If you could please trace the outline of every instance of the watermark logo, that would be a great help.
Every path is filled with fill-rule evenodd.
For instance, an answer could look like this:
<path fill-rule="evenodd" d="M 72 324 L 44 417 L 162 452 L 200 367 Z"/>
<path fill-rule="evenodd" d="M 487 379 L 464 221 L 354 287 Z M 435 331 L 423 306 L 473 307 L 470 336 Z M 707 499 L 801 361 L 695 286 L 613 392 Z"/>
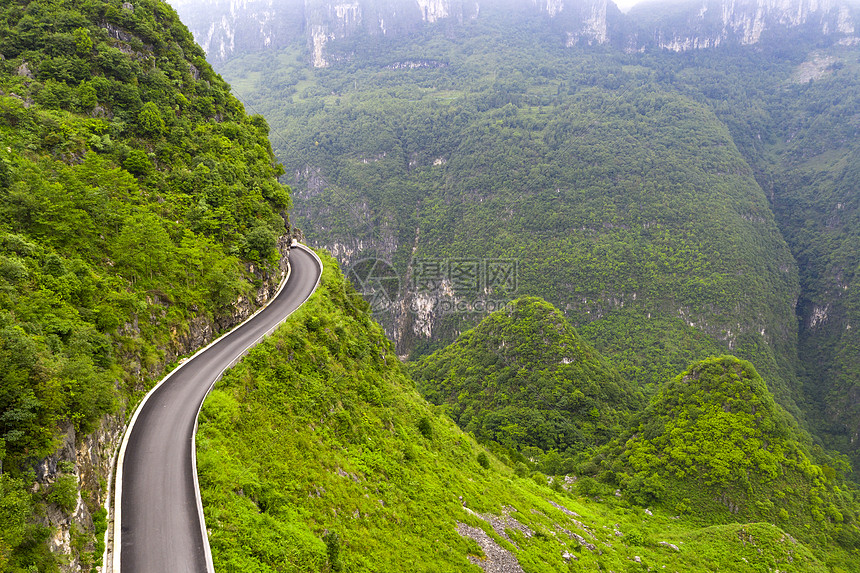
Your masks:
<path fill-rule="evenodd" d="M 432 314 L 439 316 L 449 314 L 488 314 L 500 310 L 512 311 L 513 305 L 511 300 L 503 299 L 486 299 L 480 298 L 471 300 L 453 297 L 439 296 L 426 299 L 411 299 L 410 310 L 413 314 L 424 315 Z"/>
<path fill-rule="evenodd" d="M 517 259 L 469 259 L 452 258 L 450 259 L 417 259 L 413 264 L 410 288 L 416 293 L 450 290 L 454 294 L 462 295 L 471 294 L 481 294 L 488 295 L 497 294 L 512 295 L 518 290 L 519 268 Z"/>
<path fill-rule="evenodd" d="M 395 269 L 386 261 L 375 258 L 366 258 L 358 261 L 351 266 L 347 273 L 347 277 L 353 284 L 358 292 L 369 304 L 373 313 L 385 312 L 391 309 L 398 297 L 400 290 L 400 279 Z"/>
<path fill-rule="evenodd" d="M 519 286 L 519 267 L 517 259 L 495 258 L 420 258 L 413 261 L 410 269 L 406 292 L 401 292 L 401 280 L 393 266 L 384 260 L 375 258 L 366 258 L 358 261 L 349 268 L 347 275 L 361 297 L 368 302 L 373 313 L 377 314 L 392 311 L 399 296 L 409 301 L 408 311 L 419 314 L 490 313 L 510 306 L 510 297 L 514 296 Z"/>

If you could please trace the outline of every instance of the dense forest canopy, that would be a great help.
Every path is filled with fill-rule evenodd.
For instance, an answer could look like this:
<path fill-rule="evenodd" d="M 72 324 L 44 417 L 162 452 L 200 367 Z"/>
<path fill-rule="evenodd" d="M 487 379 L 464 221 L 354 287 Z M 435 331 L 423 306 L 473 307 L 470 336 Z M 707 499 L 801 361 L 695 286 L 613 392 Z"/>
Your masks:
<path fill-rule="evenodd" d="M 706 522 L 765 521 L 778 524 L 801 539 L 833 540 L 849 550 L 860 544 L 860 530 L 856 525 L 856 492 L 846 488 L 840 474 L 848 469 L 846 462 L 827 460 L 837 468 L 811 460 L 809 439 L 797 430 L 796 423 L 773 399 L 764 382 L 750 363 L 730 356 L 720 356 L 699 361 L 662 387 L 644 412 L 612 446 L 607 448 L 599 463 L 606 472 L 602 477 L 620 486 L 626 494 L 641 504 L 661 503 Z"/>
<path fill-rule="evenodd" d="M 326 69 L 308 70 L 301 51 L 250 55 L 222 66 L 241 96 L 277 126 L 275 142 L 297 189 L 297 213 L 309 238 L 340 252 L 346 264 L 370 255 L 390 260 L 404 278 L 415 268 L 411 260 L 504 257 L 519 261 L 519 292 L 546 297 L 580 327 L 600 318 L 603 332 L 622 322 L 633 330 L 611 334 L 658 347 L 661 339 L 650 334 L 649 321 L 658 321 L 666 337 L 702 339 L 697 345 L 738 352 L 760 363 L 784 404 L 800 401 L 795 370 L 796 327 L 792 304 L 799 290 L 796 267 L 771 214 L 766 196 L 726 127 L 708 105 L 662 80 L 662 60 L 653 56 L 621 56 L 604 50 L 570 51 L 547 40 L 534 43 L 541 22 L 525 22 L 510 35 L 511 22 L 500 19 L 480 22 L 452 40 L 432 34 L 370 48 L 359 40 L 343 40 L 343 51 L 356 56 Z M 426 338 L 413 315 L 399 316 L 380 316 L 404 353 L 436 347 L 475 317 L 433 315 Z M 685 348 L 669 348 L 659 356 L 637 356 L 621 365 L 622 371 L 642 384 L 657 384 L 664 373 L 678 370 L 695 357 Z M 419 62 L 412 68 L 397 67 L 397 62 Z M 630 315 L 623 321 L 612 320 L 617 312 Z"/>
<path fill-rule="evenodd" d="M 447 406 L 450 415 L 458 425 L 484 443 L 496 445 L 505 454 L 522 461 L 527 457 L 540 462 L 545 473 L 562 474 L 575 471 L 578 455 L 617 436 L 626 423 L 630 412 L 641 409 L 642 399 L 599 353 L 579 336 L 559 311 L 546 302 L 533 296 L 515 300 L 510 310 L 493 313 L 476 328 L 461 335 L 454 343 L 419 361 L 410 369 L 419 389 L 430 402 Z"/>

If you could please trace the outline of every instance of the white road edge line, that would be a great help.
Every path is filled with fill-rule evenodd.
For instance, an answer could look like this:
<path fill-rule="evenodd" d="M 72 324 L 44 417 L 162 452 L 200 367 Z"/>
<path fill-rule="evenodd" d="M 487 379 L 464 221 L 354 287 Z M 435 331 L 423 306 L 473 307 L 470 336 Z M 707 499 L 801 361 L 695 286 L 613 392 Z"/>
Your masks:
<path fill-rule="evenodd" d="M 130 435 L 137 417 L 150 396 L 175 373 L 192 360 L 235 331 L 265 309 L 284 289 L 291 275 L 292 269 L 288 259 L 287 273 L 277 292 L 259 309 L 245 320 L 214 340 L 178 365 L 144 396 L 134 413 L 125 431 L 117 458 L 114 499 L 113 542 L 112 573 L 120 573 L 121 559 L 121 503 L 123 464 L 124 456 Z M 197 504 L 204 541 L 204 549 L 208 573 L 215 573 L 205 523 L 196 468 L 196 447 L 192 447 L 192 460 Z M 207 396 L 226 370 L 233 366 L 254 346 L 280 326 L 288 315 L 247 347 L 226 367 L 217 376 L 207 392 Z M 321 279 L 323 266 L 319 256 L 309 248 L 301 244 L 294 245 L 304 250 L 315 258 L 320 267 L 320 274 L 312 291 L 296 309 L 300 308 L 316 290 Z M 192 439 L 196 439 L 197 425 L 196 421 Z M 202 406 L 202 401 L 198 409 L 198 417 Z"/>

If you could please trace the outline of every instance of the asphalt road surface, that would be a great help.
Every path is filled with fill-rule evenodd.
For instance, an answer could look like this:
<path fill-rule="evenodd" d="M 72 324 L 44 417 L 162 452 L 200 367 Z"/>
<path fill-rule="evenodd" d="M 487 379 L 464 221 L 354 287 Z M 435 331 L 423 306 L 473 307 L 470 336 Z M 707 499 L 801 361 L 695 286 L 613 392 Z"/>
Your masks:
<path fill-rule="evenodd" d="M 315 289 L 322 269 L 317 259 L 302 247 L 290 250 L 291 275 L 282 292 L 254 317 L 188 361 L 149 395 L 137 415 L 118 463 L 116 506 L 119 510 L 115 526 L 114 551 L 120 548 L 118 561 L 113 554 L 114 572 L 120 564 L 121 573 L 213 573 L 207 566 L 208 540 L 204 537 L 193 457 L 197 415 L 204 398 L 219 375 L 263 335 L 272 329 L 303 303 Z"/>

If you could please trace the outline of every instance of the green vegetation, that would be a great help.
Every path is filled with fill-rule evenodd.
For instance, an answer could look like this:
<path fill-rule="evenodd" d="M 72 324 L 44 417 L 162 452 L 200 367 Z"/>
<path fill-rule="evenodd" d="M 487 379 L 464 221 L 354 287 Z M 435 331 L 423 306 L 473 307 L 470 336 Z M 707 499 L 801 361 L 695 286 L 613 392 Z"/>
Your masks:
<path fill-rule="evenodd" d="M 106 414 L 121 414 L 183 348 L 193 317 L 215 325 L 232 315 L 231 304 L 275 274 L 279 260 L 275 240 L 286 231 L 283 210 L 290 205 L 289 191 L 276 181 L 280 173 L 267 140 L 268 126 L 260 116 L 250 117 L 211 68 L 173 11 L 162 1 L 16 1 L 0 6 L 0 423 L 3 493 L 0 511 L 0 569 L 54 571 L 62 557 L 48 554 L 45 542 L 52 529 L 34 525 L 33 516 L 52 503 L 65 513 L 75 508 L 79 485 L 73 475 L 46 476 L 54 484 L 33 495 L 31 467 L 57 450 L 61 437 L 73 428 L 80 439 L 98 427 Z M 78 557 L 96 547 L 91 531 L 75 536 Z M 90 514 L 97 513 L 104 490 L 82 492 Z"/>
<path fill-rule="evenodd" d="M 477 21 L 429 27 L 401 38 L 354 37 L 328 43 L 330 68 L 311 69 L 303 45 L 275 52 L 239 55 L 221 65 L 240 95 L 273 123 L 276 148 L 302 197 L 295 214 L 311 240 L 340 254 L 343 263 L 373 255 L 391 261 L 404 279 L 421 259 L 504 257 L 520 261 L 519 294 L 538 295 L 553 303 L 630 380 L 650 391 L 697 359 L 728 352 L 755 363 L 779 403 L 822 438 L 857 460 L 857 382 L 860 378 L 860 301 L 857 280 L 860 219 L 856 102 L 860 91 L 860 67 L 854 47 L 824 44 L 793 35 L 765 39 L 754 47 L 723 46 L 719 49 L 628 54 L 607 46 L 566 48 L 547 21 L 495 13 L 489 5 Z M 399 353 L 416 359 L 437 350 L 479 322 L 482 316 L 438 313 L 427 322 L 424 316 L 378 316 L 395 337 Z M 404 287 L 400 294 L 409 309 L 414 291 Z"/>
<path fill-rule="evenodd" d="M 579 329 L 583 338 L 600 348 L 602 353 L 612 357 L 612 364 L 624 378 L 641 386 L 644 392 L 650 395 L 656 392 L 659 384 L 674 377 L 691 363 L 700 358 L 719 354 L 724 351 L 723 345 L 696 328 L 690 326 L 680 317 L 648 317 L 634 310 L 621 309 L 604 318 L 584 325 Z"/>
<path fill-rule="evenodd" d="M 853 399 L 860 374 L 860 333 L 854 326 L 858 321 L 857 266 L 860 261 L 860 213 L 856 190 L 860 177 L 857 167 L 860 151 L 855 134 L 856 111 L 851 104 L 860 94 L 860 65 L 854 49 L 842 46 L 824 46 L 784 41 L 757 49 L 692 53 L 684 57 L 659 58 L 660 70 L 683 92 L 710 107 L 731 132 L 733 139 L 754 171 L 760 186 L 767 194 L 778 225 L 797 263 L 801 290 L 797 306 L 799 322 L 798 371 L 803 381 L 809 418 L 829 445 L 838 447 L 857 463 L 857 449 L 852 444 L 860 415 Z"/>
<path fill-rule="evenodd" d="M 778 151 L 769 163 L 762 162 L 768 182 L 779 195 L 774 204 L 774 211 L 800 267 L 803 292 L 799 305 L 801 324 L 799 350 L 807 392 L 815 409 L 818 426 L 831 443 L 851 455 L 856 469 L 860 463 L 855 435 L 860 419 L 856 392 L 860 376 L 860 293 L 860 202 L 857 191 L 860 186 L 860 147 L 856 137 L 846 135 L 856 123 L 856 110 L 848 103 L 860 97 L 860 64 L 853 50 L 833 49 L 826 52 L 813 52 L 800 67 L 814 65 L 823 72 L 815 81 L 792 85 L 781 92 L 773 107 L 773 122 L 777 125 L 785 123 L 775 147 Z"/>
<path fill-rule="evenodd" d="M 621 488 L 625 496 L 638 505 L 658 504 L 704 523 L 722 523 L 742 521 L 767 521 L 778 525 L 796 537 L 825 547 L 837 543 L 856 558 L 860 540 L 858 524 L 858 490 L 843 478 L 850 467 L 845 460 L 830 459 L 832 466 L 816 464 L 809 455 L 810 445 L 789 414 L 775 403 L 766 385 L 750 363 L 725 355 L 696 362 L 686 371 L 663 386 L 647 408 L 625 434 L 596 457 L 601 480 Z"/>
<path fill-rule="evenodd" d="M 725 122 L 706 98 L 672 82 L 663 71 L 669 56 L 615 53 L 608 49 L 563 48 L 540 19 L 513 20 L 490 9 L 483 18 L 443 35 L 436 29 L 398 39 L 356 37 L 331 43 L 334 65 L 312 70 L 300 49 L 238 57 L 221 66 L 239 94 L 273 124 L 274 144 L 302 199 L 294 215 L 311 241 L 356 260 L 370 256 L 391 260 L 402 279 L 401 298 L 408 309 L 421 293 L 405 279 L 414 276 L 422 260 L 515 259 L 520 264 L 516 293 L 498 288 L 462 290 L 460 298 L 510 299 L 513 293 L 540 296 L 557 307 L 638 385 L 654 388 L 693 360 L 728 351 L 757 363 L 780 403 L 800 418 L 802 398 L 796 371 L 796 319 L 792 306 L 799 289 L 795 263 L 777 227 L 766 196 Z M 418 358 L 446 345 L 486 315 L 436 312 L 430 319 L 430 339 L 416 312 L 397 318 L 380 314 L 379 318 L 395 336 L 399 354 Z M 401 62 L 425 62 L 414 69 L 395 65 Z M 429 295 L 444 297 L 442 286 Z"/>
<path fill-rule="evenodd" d="M 338 250 L 347 262 L 370 256 L 391 260 L 402 277 L 414 279 L 422 260 L 505 258 L 519 261 L 518 291 L 549 300 L 628 380 L 656 399 L 625 428 L 625 411 L 598 391 L 589 397 L 612 422 L 586 440 L 549 423 L 540 397 L 570 398 L 570 392 L 553 393 L 561 374 L 536 353 L 509 368 L 487 322 L 470 331 L 483 316 L 452 313 L 433 317 L 376 315 L 397 337 L 398 353 L 411 355 L 418 387 L 522 477 L 547 483 L 542 473 L 574 472 L 582 475 L 570 490 L 609 504 L 617 487 L 621 504 L 652 504 L 686 524 L 685 543 L 700 543 L 691 571 L 709 568 L 707 559 L 733 558 L 730 570 L 739 570 L 749 547 L 791 547 L 800 538 L 832 570 L 857 568 L 857 503 L 849 465 L 806 433 L 809 422 L 833 444 L 856 456 L 852 441 L 856 418 L 856 265 L 856 115 L 853 110 L 858 74 L 856 51 L 840 47 L 821 49 L 800 42 L 682 54 L 621 54 L 609 49 L 563 49 L 534 22 L 507 22 L 500 16 L 396 39 L 353 38 L 332 43 L 331 68 L 310 70 L 301 48 L 237 57 L 222 67 L 241 95 L 275 125 L 276 145 L 302 198 L 296 213 L 311 240 Z M 461 298 L 512 298 L 510 289 L 454 292 Z M 404 280 L 401 298 L 408 308 L 429 291 Z M 566 414 L 567 428 L 588 426 L 587 410 Z M 631 546 L 649 546 L 650 526 L 631 532 Z M 434 436 L 439 425 L 426 417 L 419 432 Z M 765 566 L 780 569 L 793 558 L 785 554 Z M 729 352 L 757 365 L 733 358 L 705 359 Z M 593 445 L 616 438 L 594 456 Z M 509 374 L 529 383 L 506 385 Z M 691 374 L 703 385 L 678 382 Z M 441 297 L 451 282 L 429 292 Z M 397 62 L 425 62 L 417 67 L 396 66 Z M 799 81 L 811 68 L 815 81 Z"/>
<path fill-rule="evenodd" d="M 540 470 L 551 475 L 572 473 L 577 455 L 618 435 L 623 428 L 631 410 L 638 410 L 642 399 L 587 342 L 580 337 L 560 312 L 547 302 L 532 296 L 513 301 L 511 309 L 494 312 L 472 330 L 462 334 L 453 344 L 414 364 L 411 370 L 421 392 L 432 403 L 446 405 L 449 414 L 460 427 L 500 454 L 505 451 L 516 460 L 525 463 L 528 457 L 536 462 Z"/>
<path fill-rule="evenodd" d="M 0 525 L 0 569 L 14 571 L 17 564 L 26 565 L 44 560 L 44 555 L 31 555 L 33 545 L 44 541 L 46 531 L 32 522 L 33 504 L 32 496 L 27 490 L 27 485 L 22 478 L 14 478 L 5 474 L 0 476 Z"/>
<path fill-rule="evenodd" d="M 299 211 L 318 243 L 365 246 L 358 255 L 390 259 L 401 276 L 418 280 L 421 261 L 504 259 L 520 264 L 515 283 L 423 287 L 403 281 L 402 303 L 452 290 L 461 300 L 524 297 L 478 324 L 481 314 L 433 315 L 423 339 L 415 315 L 382 317 L 398 336 L 396 349 L 329 256 L 320 289 L 281 329 L 226 375 L 203 407 L 197 457 L 210 540 L 219 571 L 473 571 L 503 548 L 528 572 L 614 570 L 859 571 L 858 494 L 844 458 L 826 452 L 805 432 L 807 407 L 831 442 L 848 449 L 856 413 L 859 339 L 856 109 L 859 66 L 854 51 L 782 45 L 754 56 L 738 50 L 685 55 L 615 53 L 609 49 L 562 49 L 537 20 L 513 23 L 500 13 L 447 33 L 369 42 L 363 37 L 330 43 L 343 57 L 330 69 L 308 70 L 299 48 L 236 59 L 224 69 L 277 128 L 280 152 L 304 199 Z M 192 337 L 195 325 L 224 326 L 234 313 L 233 303 L 274 276 L 290 203 L 261 115 L 249 117 L 166 4 L 156 0 L 13 0 L 0 9 L 0 571 L 58 571 L 70 556 L 90 570 L 103 551 L 105 485 L 88 483 L 72 463 L 58 464 L 37 480 L 34 470 L 73 430 L 79 439 L 129 409 Z M 69 557 L 49 553 L 54 517 L 80 507 L 93 519 L 69 526 Z M 410 366 L 416 385 L 396 353 L 425 357 Z M 799 295 L 800 341 L 793 307 Z"/>
<path fill-rule="evenodd" d="M 447 405 L 447 411 L 463 430 L 469 431 L 523 477 L 536 470 L 552 475 L 586 474 L 575 483 L 574 491 L 584 496 L 602 496 L 619 487 L 624 499 L 640 507 L 657 506 L 704 526 L 751 521 L 769 522 L 812 544 L 820 557 L 831 554 L 843 566 L 860 545 L 860 530 L 857 525 L 860 498 L 856 486 L 844 480 L 851 467 L 843 457 L 825 455 L 782 407 L 776 404 L 764 381 L 749 362 L 726 356 L 697 361 L 682 374 L 663 384 L 645 411 L 639 411 L 627 385 L 596 352 L 580 339 L 557 309 L 535 297 L 515 300 L 510 311 L 495 312 L 451 345 L 414 364 L 411 369 L 422 392 L 433 402 Z M 599 422 L 602 416 L 616 421 L 610 428 Z M 595 451 L 595 446 L 611 438 L 613 442 Z M 576 395 L 584 403 L 571 407 Z M 624 414 L 635 411 L 631 421 Z"/>
<path fill-rule="evenodd" d="M 615 570 L 730 571 L 828 571 L 823 554 L 850 570 L 844 549 L 801 543 L 778 527 L 764 523 L 705 526 L 688 514 L 679 516 L 656 506 L 650 513 L 616 496 L 598 481 L 583 476 L 570 490 L 538 473 L 518 475 L 457 428 L 440 410 L 421 399 L 378 325 L 369 320 L 369 307 L 355 304 L 356 295 L 331 258 L 324 256 L 325 271 L 319 290 L 283 326 L 223 378 L 204 404 L 198 437 L 198 458 L 205 513 L 217 571 L 481 571 L 474 563 L 492 558 L 470 535 L 487 537 L 512 554 L 526 572 Z M 541 301 L 524 300 L 521 308 L 557 320 L 558 314 Z"/>

